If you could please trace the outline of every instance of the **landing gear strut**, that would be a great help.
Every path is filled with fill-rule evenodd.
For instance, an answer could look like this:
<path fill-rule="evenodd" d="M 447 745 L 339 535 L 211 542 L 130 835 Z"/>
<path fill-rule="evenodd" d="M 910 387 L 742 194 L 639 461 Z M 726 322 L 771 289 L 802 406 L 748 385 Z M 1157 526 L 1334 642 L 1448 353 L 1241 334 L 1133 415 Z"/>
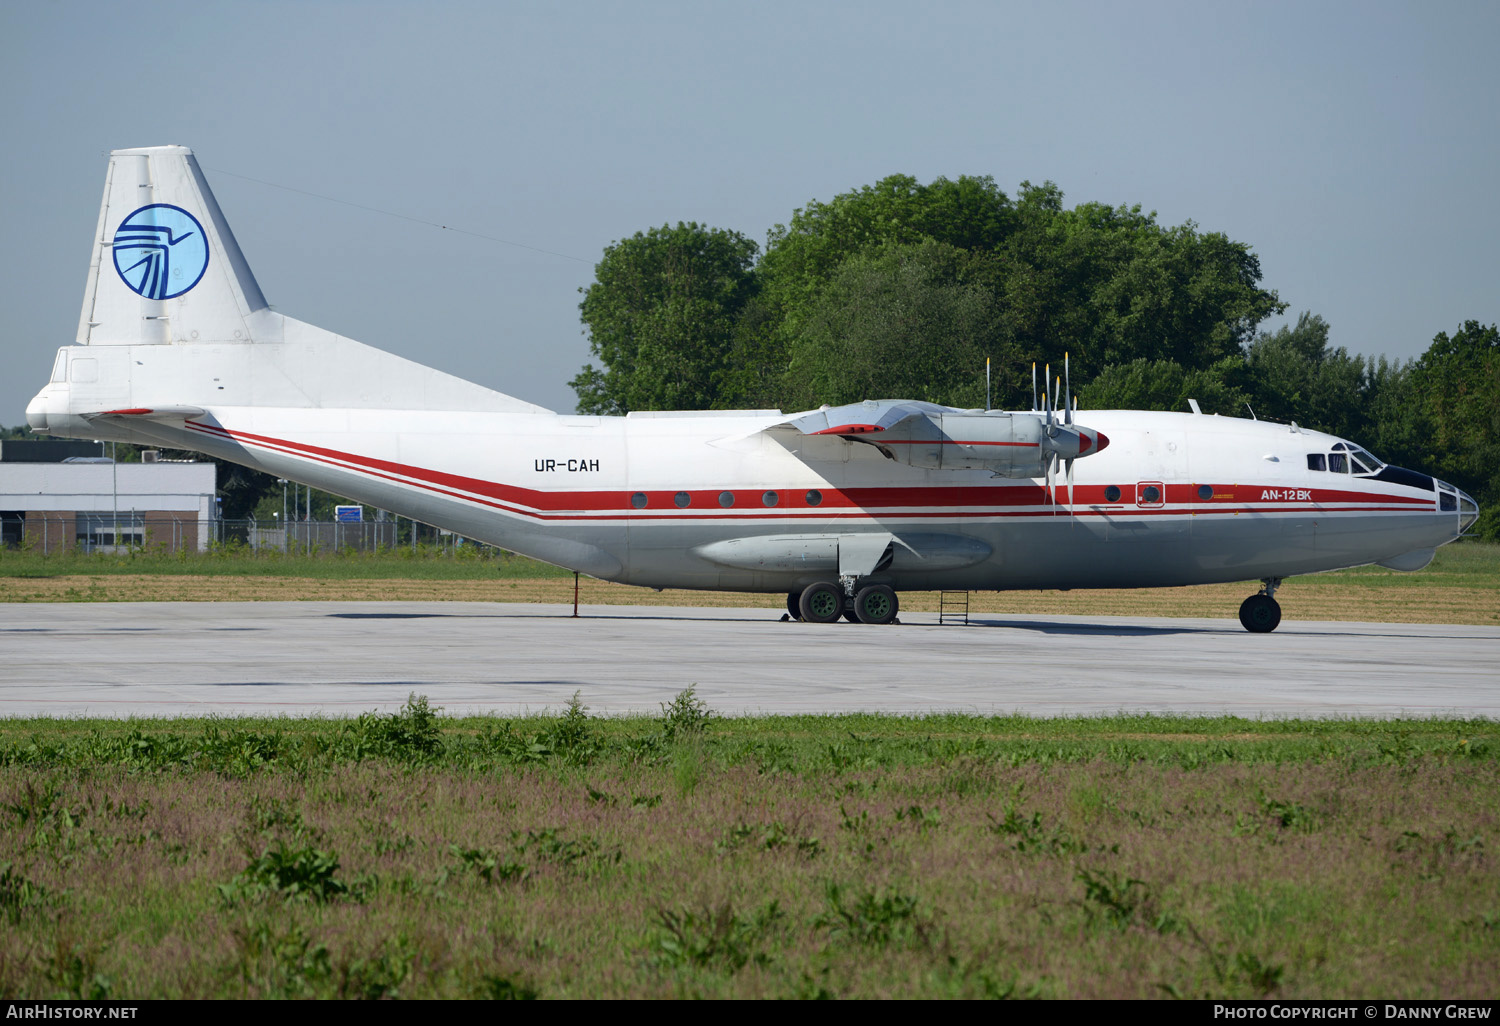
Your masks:
<path fill-rule="evenodd" d="M 1246 599 L 1240 607 L 1239 618 L 1246 630 L 1255 633 L 1267 633 L 1272 631 L 1279 625 L 1282 615 L 1280 605 L 1274 600 L 1274 593 L 1281 582 L 1281 578 L 1265 578 L 1261 592 Z"/>

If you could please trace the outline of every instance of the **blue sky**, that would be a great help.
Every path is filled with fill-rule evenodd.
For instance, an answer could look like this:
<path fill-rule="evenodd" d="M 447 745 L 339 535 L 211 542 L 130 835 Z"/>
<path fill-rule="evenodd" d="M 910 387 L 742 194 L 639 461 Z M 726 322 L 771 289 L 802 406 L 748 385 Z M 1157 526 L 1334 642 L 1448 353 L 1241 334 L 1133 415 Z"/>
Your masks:
<path fill-rule="evenodd" d="M 605 244 L 651 226 L 685 219 L 738 230 L 759 241 L 796 208 L 902 171 L 923 179 L 987 173 L 1009 193 L 1023 180 L 1058 182 L 1069 202 L 1139 203 L 1169 225 L 1187 220 L 1251 245 L 1292 316 L 1309 309 L 1330 321 L 1334 345 L 1407 359 L 1464 320 L 1499 321 L 1500 5 L 1340 3 L 819 3 L 90 3 L 54 1 L 0 6 L 0 126 L 9 145 L 0 167 L 0 296 L 8 321 L 0 337 L 0 424 L 21 423 L 26 402 L 45 380 L 56 347 L 73 341 L 108 149 L 172 142 L 194 147 L 268 299 L 283 312 L 552 408 L 573 409 L 568 381 L 589 357 L 576 306 Z M 519 244 L 441 230 L 348 205 L 369 206 Z"/>

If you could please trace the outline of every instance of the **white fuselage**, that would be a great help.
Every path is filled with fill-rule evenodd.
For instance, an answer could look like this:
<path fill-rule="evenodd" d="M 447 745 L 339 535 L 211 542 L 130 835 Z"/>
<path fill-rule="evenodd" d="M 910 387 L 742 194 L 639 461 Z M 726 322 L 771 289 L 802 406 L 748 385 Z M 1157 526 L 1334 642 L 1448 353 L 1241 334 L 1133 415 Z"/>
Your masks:
<path fill-rule="evenodd" d="M 564 416 L 285 316 L 269 307 L 192 152 L 178 145 L 115 150 L 110 157 L 76 340 L 59 352 L 50 381 L 26 409 L 32 428 L 59 435 L 195 449 L 600 578 L 656 587 L 782 591 L 808 597 L 835 578 L 859 605 L 854 590 L 1130 587 L 1267 578 L 1268 598 L 1277 578 L 1369 563 L 1416 569 L 1478 514 L 1471 499 L 1423 474 L 1392 470 L 1365 476 L 1323 469 L 1340 440 L 1294 427 L 1198 415 L 1089 410 L 1075 426 L 1033 413 L 1009 415 L 886 400 L 790 416 L 774 411 L 636 414 L 621 418 Z M 896 605 L 880 595 L 866 622 L 887 622 Z"/>
<path fill-rule="evenodd" d="M 368 403 L 350 406 L 275 405 L 299 359 L 314 376 L 328 367 L 279 343 L 235 346 L 160 345 L 66 348 L 56 378 L 27 411 L 34 425 L 56 433 L 195 449 L 598 577 L 647 586 L 794 592 L 814 580 L 838 577 L 838 542 L 864 534 L 890 534 L 895 540 L 889 561 L 867 577 L 903 589 L 1011 589 L 1162 586 L 1288 576 L 1395 559 L 1448 542 L 1461 532 L 1458 512 L 1440 509 L 1440 490 L 1309 468 L 1308 454 L 1328 454 L 1338 438 L 1277 424 L 1199 415 L 1121 411 L 1086 412 L 1080 419 L 1109 437 L 1108 448 L 1075 462 L 1073 482 L 1000 478 L 981 470 L 923 470 L 888 457 L 878 446 L 843 437 L 778 435 L 764 429 L 788 419 L 776 411 L 570 416 L 542 412 L 406 409 L 381 392 L 380 376 L 351 370 L 349 380 L 366 380 L 362 401 L 341 385 L 324 388 L 326 397 Z M 69 360 L 102 358 L 115 372 L 102 392 L 98 366 L 70 382 Z M 379 352 L 342 339 L 347 361 Z"/>

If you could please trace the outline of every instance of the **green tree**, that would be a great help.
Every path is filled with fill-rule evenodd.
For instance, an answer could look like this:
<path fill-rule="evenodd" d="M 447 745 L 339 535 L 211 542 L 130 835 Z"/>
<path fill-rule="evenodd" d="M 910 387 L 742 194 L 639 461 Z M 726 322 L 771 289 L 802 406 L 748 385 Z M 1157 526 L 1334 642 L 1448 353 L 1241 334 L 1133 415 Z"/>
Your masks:
<path fill-rule="evenodd" d="M 999 249 L 1005 268 L 1000 280 L 1011 331 L 1020 349 L 1053 361 L 1067 350 L 1084 372 L 1139 359 L 1176 361 L 1185 368 L 1206 368 L 1229 356 L 1237 356 L 1259 323 L 1285 307 L 1274 292 L 1260 288 L 1261 267 L 1247 244 L 1234 242 L 1219 233 L 1200 233 L 1192 222 L 1165 229 L 1140 208 L 1087 203 L 1066 210 L 1061 191 L 1051 182 L 1038 186 L 1023 181 L 1015 207 L 1014 230 Z"/>
<path fill-rule="evenodd" d="M 578 408 L 581 413 L 616 414 L 634 410 L 711 408 L 721 403 L 731 354 L 735 347 L 738 318 L 756 288 L 751 269 L 758 247 L 740 233 L 683 222 L 640 233 L 608 246 L 579 308 L 589 335 L 591 351 L 604 366 L 587 365 L 571 383 L 579 397 Z"/>
<path fill-rule="evenodd" d="M 1496 507 L 1500 500 L 1500 329 L 1469 319 L 1452 335 L 1440 332 L 1412 370 L 1411 396 L 1420 419 L 1419 428 L 1427 434 L 1434 461 L 1426 468 L 1468 492 L 1480 503 L 1482 514 L 1477 531 L 1483 538 L 1500 539 L 1500 518 Z"/>
<path fill-rule="evenodd" d="M 1248 246 L 1216 233 L 1201 233 L 1193 223 L 1165 229 L 1140 208 L 1089 203 L 1068 210 L 1056 184 L 1023 182 L 1013 202 L 987 178 L 939 179 L 925 186 L 909 176 L 898 175 L 797 211 L 790 224 L 774 228 L 757 274 L 762 283 L 761 359 L 786 368 L 781 387 L 768 389 L 777 404 L 792 405 L 807 392 L 798 378 L 810 364 L 807 347 L 827 342 L 831 296 L 848 286 L 839 269 L 886 247 L 932 241 L 972 253 L 977 259 L 964 273 L 964 286 L 989 291 L 998 319 L 991 330 L 992 347 L 1006 355 L 998 371 L 998 396 L 1028 396 L 1031 361 L 1059 363 L 1068 351 L 1081 378 L 1111 363 L 1166 359 L 1188 370 L 1206 370 L 1227 357 L 1238 357 L 1259 322 L 1285 308 L 1275 293 L 1260 287 L 1261 267 Z M 884 372 L 868 376 L 869 396 L 891 396 L 906 379 L 900 365 L 886 361 Z M 774 380 L 773 374 L 760 373 L 759 382 Z"/>
<path fill-rule="evenodd" d="M 811 388 L 792 367 L 793 350 L 805 351 L 803 333 L 811 318 L 823 318 L 828 308 L 819 300 L 845 262 L 892 245 L 915 245 L 929 240 L 967 251 L 990 252 L 1010 233 L 1013 216 L 1011 202 L 990 177 L 939 178 L 925 185 L 908 175 L 897 174 L 823 202 L 814 200 L 794 212 L 788 224 L 776 224 L 769 232 L 766 253 L 755 271 L 761 293 L 747 311 L 734 380 L 740 404 L 797 407 Z M 877 380 L 871 386 L 886 389 L 875 395 L 894 394 Z"/>
<path fill-rule="evenodd" d="M 963 249 L 991 250 L 1001 244 L 1011 231 L 1014 214 L 1010 200 L 989 177 L 939 178 L 925 186 L 910 175 L 895 174 L 824 203 L 816 200 L 795 211 L 788 225 L 776 224 L 768 234 L 768 247 L 759 272 L 774 300 L 791 308 L 800 307 L 817 295 L 830 280 L 840 264 L 857 254 L 893 243 L 915 243 L 930 239 Z"/>
<path fill-rule="evenodd" d="M 1208 368 L 1185 368 L 1174 360 L 1151 360 L 1139 358 L 1128 363 L 1109 365 L 1078 391 L 1079 410 L 1100 409 L 1131 409 L 1188 412 L 1188 399 L 1196 400 L 1203 413 L 1243 417 L 1246 396 L 1242 386 L 1245 378 L 1244 360 L 1239 357 L 1226 357 Z"/>
<path fill-rule="evenodd" d="M 687 225 L 653 230 L 609 247 L 581 307 L 600 366 L 589 365 L 573 382 L 583 412 L 762 405 L 792 408 L 837 399 L 944 394 L 947 402 L 982 402 L 980 362 L 994 355 L 997 406 L 1030 396 L 1030 362 L 1057 364 L 1070 351 L 1077 381 L 1111 364 L 1167 360 L 1188 371 L 1206 371 L 1240 352 L 1263 319 L 1286 308 L 1274 292 L 1261 288 L 1261 264 L 1247 245 L 1187 224 L 1165 228 L 1139 207 L 1086 203 L 1069 210 L 1057 185 L 1022 183 L 1014 202 L 988 177 L 939 178 L 925 185 L 909 175 L 893 175 L 824 202 L 813 200 L 769 232 L 766 252 L 752 270 L 756 247 L 736 234 Z"/>
<path fill-rule="evenodd" d="M 999 306 L 992 291 L 971 279 L 985 257 L 929 238 L 912 244 L 891 244 L 846 258 L 807 310 L 802 329 L 792 343 L 785 395 L 796 407 L 854 402 L 874 396 L 916 399 L 968 407 L 984 404 L 984 357 L 1002 354 Z"/>
<path fill-rule="evenodd" d="M 1350 355 L 1344 347 L 1332 348 L 1329 344 L 1329 325 L 1322 317 L 1304 311 L 1293 326 L 1284 326 L 1273 333 L 1263 333 L 1248 346 L 1245 358 L 1250 377 L 1251 401 L 1258 416 L 1277 421 L 1292 421 L 1343 437 L 1359 438 L 1370 425 L 1366 405 L 1372 390 L 1371 372 L 1364 359 Z"/>

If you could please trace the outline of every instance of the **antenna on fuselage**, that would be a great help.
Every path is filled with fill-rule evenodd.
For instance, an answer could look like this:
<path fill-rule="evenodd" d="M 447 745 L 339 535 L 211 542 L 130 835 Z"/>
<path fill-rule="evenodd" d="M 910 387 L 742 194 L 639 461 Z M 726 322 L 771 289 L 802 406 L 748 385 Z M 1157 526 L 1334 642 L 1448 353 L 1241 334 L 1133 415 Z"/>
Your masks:
<path fill-rule="evenodd" d="M 1038 402 L 1036 365 L 1034 360 L 1032 366 L 1033 401 L 1032 412 L 1039 412 Z"/>
<path fill-rule="evenodd" d="M 1253 409 L 1248 401 L 1246 401 L 1245 404 L 1253 420 L 1259 420 L 1254 413 Z"/>
<path fill-rule="evenodd" d="M 986 404 L 985 409 L 987 413 L 992 408 L 991 401 L 991 358 L 987 356 L 986 361 Z"/>

